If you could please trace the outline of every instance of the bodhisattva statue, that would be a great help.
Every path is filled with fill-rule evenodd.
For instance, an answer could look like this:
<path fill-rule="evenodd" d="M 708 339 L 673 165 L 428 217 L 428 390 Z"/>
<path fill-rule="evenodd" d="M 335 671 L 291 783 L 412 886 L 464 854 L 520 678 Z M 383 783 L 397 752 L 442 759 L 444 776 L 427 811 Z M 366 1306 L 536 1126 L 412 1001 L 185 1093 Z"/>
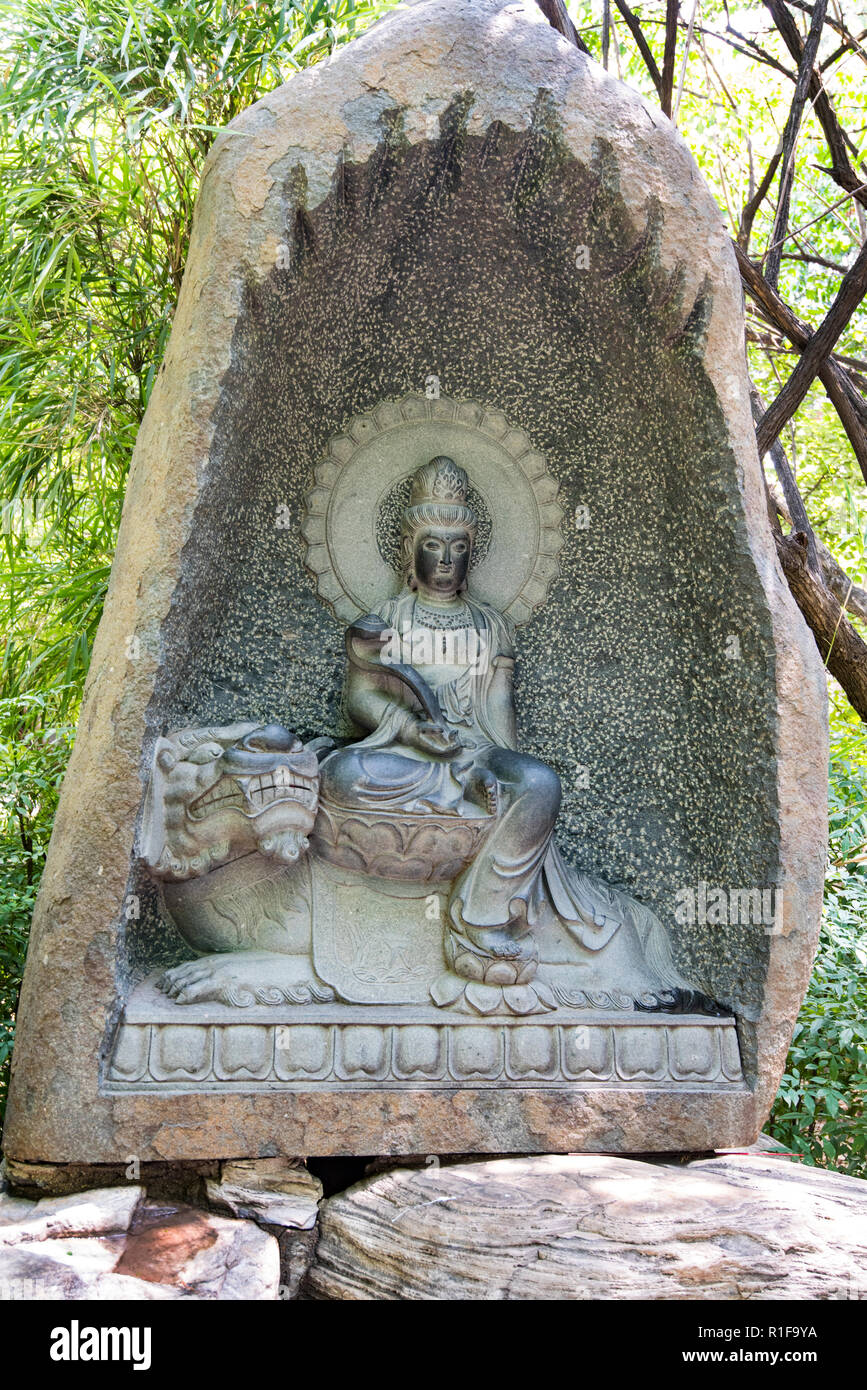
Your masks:
<path fill-rule="evenodd" d="M 430 985 L 435 1004 L 464 1008 L 485 995 L 484 1012 L 498 1006 L 523 1014 L 570 1002 L 547 982 L 539 943 L 553 930 L 568 935 L 576 960 L 597 959 L 619 931 L 622 938 L 608 985 L 633 1007 L 675 1008 L 697 998 L 673 968 L 665 929 L 647 908 L 565 863 L 552 836 L 562 797 L 559 775 L 541 760 L 518 749 L 513 691 L 513 628 L 507 616 L 466 592 L 478 519 L 467 502 L 468 474 L 448 457 L 436 457 L 416 471 L 401 524 L 405 590 L 349 629 L 345 710 L 363 737 L 341 748 L 319 739 L 305 749 L 280 726 L 185 731 L 156 750 L 155 772 L 175 778 L 175 790 L 152 782 L 145 819 L 145 859 L 156 876 L 168 880 L 166 901 L 180 930 L 197 950 L 217 953 L 167 972 L 161 986 L 181 1003 L 213 998 L 236 1003 L 279 999 L 302 1003 L 333 998 L 330 985 L 297 957 L 310 950 L 288 926 L 283 946 L 272 909 L 258 926 L 245 908 L 243 930 L 233 944 L 226 936 L 225 898 L 219 908 L 220 929 L 177 887 L 178 881 L 218 872 L 230 897 L 236 876 L 250 878 L 250 859 L 274 858 L 283 866 L 310 855 L 369 875 L 371 891 L 379 878 L 448 884 L 442 975 Z M 196 799 L 178 773 L 185 760 L 192 765 Z M 296 957 L 295 974 L 279 962 L 281 953 Z M 314 753 L 319 754 L 317 803 Z M 178 761 L 178 739 L 188 744 Z"/>
<path fill-rule="evenodd" d="M 447 963 L 457 977 L 493 985 L 524 985 L 535 977 L 539 961 L 537 929 L 553 912 L 587 951 L 601 951 L 623 923 L 621 898 L 565 864 L 552 837 L 562 797 L 558 773 L 537 758 L 518 749 L 513 694 L 514 651 L 512 622 L 492 606 L 468 596 L 467 585 L 477 520 L 467 503 L 468 475 L 448 457 L 436 457 L 416 472 L 401 529 L 406 590 L 380 610 L 387 640 L 379 667 L 349 665 L 345 699 L 347 712 L 357 725 L 370 731 L 362 741 L 330 754 L 320 767 L 322 799 L 365 810 L 441 813 L 477 819 L 481 810 L 494 820 L 473 859 L 452 881 L 448 905 Z M 419 711 L 419 694 L 391 673 L 395 654 L 405 659 L 421 652 L 410 664 L 434 696 L 433 708 Z M 654 939 L 662 985 L 675 983 L 662 930 L 653 919 Z"/>

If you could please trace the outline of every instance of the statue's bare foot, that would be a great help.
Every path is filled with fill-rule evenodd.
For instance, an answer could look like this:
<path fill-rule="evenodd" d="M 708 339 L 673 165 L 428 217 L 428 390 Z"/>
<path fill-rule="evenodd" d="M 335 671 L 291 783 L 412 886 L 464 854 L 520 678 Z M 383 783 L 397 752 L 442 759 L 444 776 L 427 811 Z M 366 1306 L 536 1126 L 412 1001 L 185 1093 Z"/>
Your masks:
<path fill-rule="evenodd" d="M 255 1004 L 302 1004 L 332 1002 L 335 998 L 334 991 L 317 977 L 308 958 L 261 951 L 207 955 L 167 970 L 156 983 L 159 988 L 179 1004 L 215 1002 L 235 1007 L 248 1007 Z"/>
<path fill-rule="evenodd" d="M 517 936 L 509 927 L 465 927 L 461 935 L 453 930 L 447 936 L 446 947 L 447 961 L 456 974 L 466 980 L 498 986 L 527 984 L 535 976 L 539 958 L 537 945 L 530 931 Z"/>
<path fill-rule="evenodd" d="M 496 816 L 499 811 L 499 786 L 496 776 L 488 769 L 482 766 L 476 769 L 474 775 L 465 788 L 465 798 L 491 816 Z"/>

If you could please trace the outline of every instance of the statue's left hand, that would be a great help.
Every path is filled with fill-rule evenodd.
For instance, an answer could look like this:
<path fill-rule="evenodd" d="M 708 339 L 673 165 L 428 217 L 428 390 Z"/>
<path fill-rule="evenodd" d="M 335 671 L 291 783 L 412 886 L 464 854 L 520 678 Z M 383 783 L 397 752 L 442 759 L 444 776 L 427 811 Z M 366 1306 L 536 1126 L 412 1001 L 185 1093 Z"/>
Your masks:
<path fill-rule="evenodd" d="M 420 720 L 412 731 L 411 742 L 421 750 L 437 757 L 448 758 L 453 757 L 461 751 L 462 746 L 457 734 L 443 725 Z"/>

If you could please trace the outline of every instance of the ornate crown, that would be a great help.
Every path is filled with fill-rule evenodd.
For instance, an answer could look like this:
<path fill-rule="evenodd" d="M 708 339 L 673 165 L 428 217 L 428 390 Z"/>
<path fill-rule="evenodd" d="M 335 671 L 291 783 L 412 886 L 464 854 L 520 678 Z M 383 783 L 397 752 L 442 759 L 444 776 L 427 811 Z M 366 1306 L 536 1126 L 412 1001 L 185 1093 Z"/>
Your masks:
<path fill-rule="evenodd" d="M 413 477 L 410 499 L 410 507 L 430 502 L 440 503 L 455 506 L 465 506 L 468 489 L 468 475 L 448 456 L 438 456 L 417 470 Z"/>

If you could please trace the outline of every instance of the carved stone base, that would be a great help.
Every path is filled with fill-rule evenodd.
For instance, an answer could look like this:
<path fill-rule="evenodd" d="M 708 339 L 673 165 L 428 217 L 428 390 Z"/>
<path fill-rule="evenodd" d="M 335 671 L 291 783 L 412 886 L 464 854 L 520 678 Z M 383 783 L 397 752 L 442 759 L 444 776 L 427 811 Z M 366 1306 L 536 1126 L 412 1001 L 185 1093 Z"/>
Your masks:
<path fill-rule="evenodd" d="M 128 1004 L 115 1043 L 104 1089 L 109 1092 L 233 1090 L 321 1091 L 516 1087 L 677 1089 L 683 1087 L 726 1092 L 745 1091 L 734 1020 L 694 1015 L 671 1016 L 558 1010 L 555 1015 L 535 1015 L 530 1019 L 484 1019 L 445 1013 L 431 1006 L 407 1008 L 326 1004 L 296 1008 L 252 1006 L 239 1022 L 237 1010 L 214 1004 L 177 1006 L 156 991 L 150 980 L 137 989 Z"/>

